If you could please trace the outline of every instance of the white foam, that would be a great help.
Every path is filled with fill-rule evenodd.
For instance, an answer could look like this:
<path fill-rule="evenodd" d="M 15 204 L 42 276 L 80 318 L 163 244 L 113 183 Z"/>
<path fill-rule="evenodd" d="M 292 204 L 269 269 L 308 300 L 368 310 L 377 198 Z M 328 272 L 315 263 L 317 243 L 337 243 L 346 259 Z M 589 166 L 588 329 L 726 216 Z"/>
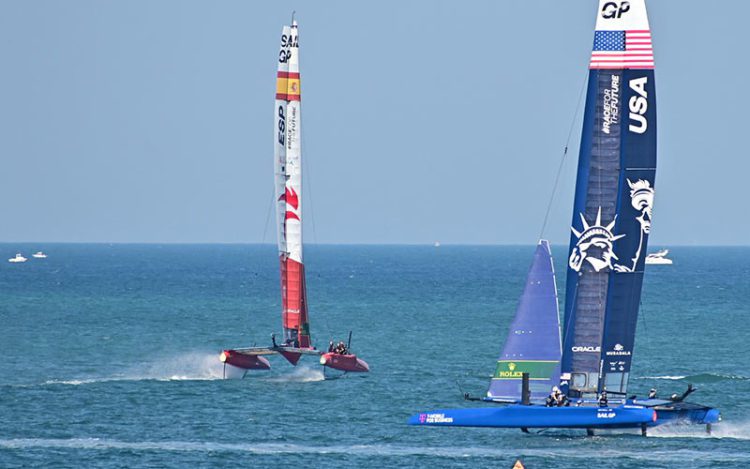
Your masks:
<path fill-rule="evenodd" d="M 704 425 L 682 425 L 678 424 L 670 425 L 663 425 L 649 429 L 649 436 L 664 438 L 693 438 L 750 440 L 750 422 L 730 422 L 725 421 L 712 425 L 711 434 L 706 433 Z"/>
<path fill-rule="evenodd" d="M 44 382 L 45 385 L 70 385 L 74 386 L 104 382 L 153 380 L 158 381 L 212 380 L 223 379 L 223 366 L 219 360 L 217 353 L 199 352 L 163 354 L 160 359 L 131 367 L 124 372 L 109 376 L 49 380 Z"/>
<path fill-rule="evenodd" d="M 273 382 L 297 382 L 301 383 L 308 382 L 316 382 L 325 380 L 325 376 L 321 368 L 312 368 L 308 366 L 297 366 L 291 373 L 270 378 L 267 380 Z"/>

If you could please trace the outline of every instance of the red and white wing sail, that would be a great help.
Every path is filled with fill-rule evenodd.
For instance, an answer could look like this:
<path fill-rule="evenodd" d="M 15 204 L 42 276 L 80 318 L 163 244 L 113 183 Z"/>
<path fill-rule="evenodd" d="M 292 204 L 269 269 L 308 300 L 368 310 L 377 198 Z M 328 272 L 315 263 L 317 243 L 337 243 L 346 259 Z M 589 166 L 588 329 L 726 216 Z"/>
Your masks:
<path fill-rule="evenodd" d="M 280 259 L 282 298 L 282 317 L 285 340 L 291 340 L 301 347 L 309 347 L 310 343 L 304 268 L 302 250 L 302 170 L 300 136 L 301 109 L 300 102 L 301 92 L 300 85 L 298 28 L 295 21 L 292 25 L 283 27 L 278 63 L 275 109 L 275 165 L 278 241 Z"/>

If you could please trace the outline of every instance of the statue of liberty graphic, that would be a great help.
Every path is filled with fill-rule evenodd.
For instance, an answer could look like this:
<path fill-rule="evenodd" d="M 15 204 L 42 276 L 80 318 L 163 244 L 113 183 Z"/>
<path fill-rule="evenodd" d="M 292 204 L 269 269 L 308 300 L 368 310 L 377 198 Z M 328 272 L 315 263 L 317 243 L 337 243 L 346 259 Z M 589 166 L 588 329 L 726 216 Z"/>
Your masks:
<path fill-rule="evenodd" d="M 590 225 L 583 214 L 580 215 L 583 226 L 583 230 L 579 232 L 574 228 L 570 228 L 578 240 L 571 253 L 569 260 L 569 265 L 575 272 L 580 272 L 584 262 L 588 262 L 597 272 L 607 268 L 610 269 L 614 268 L 612 261 L 618 259 L 614 252 L 613 246 L 615 241 L 626 235 L 615 235 L 611 232 L 615 224 L 616 218 L 608 225 L 603 225 L 601 219 L 601 207 L 599 207 L 596 219 L 594 223 Z"/>
<path fill-rule="evenodd" d="M 614 242 L 626 235 L 615 235 L 613 231 L 617 217 L 607 225 L 603 225 L 601 218 L 601 207 L 599 208 L 595 222 L 590 225 L 583 214 L 579 214 L 584 228 L 580 232 L 571 226 L 572 231 L 578 240 L 571 253 L 569 260 L 569 267 L 579 273 L 585 262 L 589 263 L 597 273 L 605 269 L 613 269 L 618 272 L 634 272 L 642 254 L 645 237 L 650 233 L 654 191 L 649 181 L 643 179 L 633 182 L 628 179 L 627 181 L 630 188 L 631 204 L 641 214 L 636 218 L 641 225 L 639 245 L 632 259 L 632 266 L 628 266 L 614 263 L 618 258 L 614 251 Z"/>
<path fill-rule="evenodd" d="M 630 188 L 631 205 L 641 213 L 636 219 L 640 222 L 641 228 L 639 245 L 632 260 L 632 267 L 620 265 L 616 265 L 615 270 L 619 272 L 634 272 L 642 253 L 645 237 L 650 233 L 653 203 L 654 199 L 654 191 L 649 181 L 640 179 L 634 183 L 627 179 L 628 184 Z"/>

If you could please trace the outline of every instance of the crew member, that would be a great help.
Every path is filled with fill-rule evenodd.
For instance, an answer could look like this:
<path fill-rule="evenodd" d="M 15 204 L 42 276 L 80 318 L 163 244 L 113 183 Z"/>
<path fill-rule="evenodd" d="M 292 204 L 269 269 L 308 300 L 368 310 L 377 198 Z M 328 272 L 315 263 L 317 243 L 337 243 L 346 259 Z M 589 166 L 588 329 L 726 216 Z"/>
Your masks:
<path fill-rule="evenodd" d="M 648 398 L 651 399 L 656 399 L 657 395 L 657 390 L 654 388 L 653 388 L 649 391 Z"/>
<path fill-rule="evenodd" d="M 557 396 L 559 392 L 559 388 L 555 385 L 547 398 L 546 398 L 545 402 L 545 406 L 548 407 L 554 407 L 558 405 L 558 403 Z"/>
<path fill-rule="evenodd" d="M 602 392 L 598 401 L 599 407 L 606 407 L 608 406 L 608 402 L 607 395 L 606 391 L 602 391 Z"/>

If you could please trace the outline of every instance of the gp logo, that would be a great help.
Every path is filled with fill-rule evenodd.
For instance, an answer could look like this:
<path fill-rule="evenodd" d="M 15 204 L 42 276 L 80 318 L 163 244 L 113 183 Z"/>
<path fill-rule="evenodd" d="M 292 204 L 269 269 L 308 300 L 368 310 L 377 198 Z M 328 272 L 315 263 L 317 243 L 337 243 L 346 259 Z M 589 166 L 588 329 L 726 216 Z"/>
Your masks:
<path fill-rule="evenodd" d="M 606 19 L 621 18 L 623 14 L 630 10 L 630 2 L 628 1 L 615 2 L 607 2 L 603 5 L 602 12 L 602 17 Z"/>

